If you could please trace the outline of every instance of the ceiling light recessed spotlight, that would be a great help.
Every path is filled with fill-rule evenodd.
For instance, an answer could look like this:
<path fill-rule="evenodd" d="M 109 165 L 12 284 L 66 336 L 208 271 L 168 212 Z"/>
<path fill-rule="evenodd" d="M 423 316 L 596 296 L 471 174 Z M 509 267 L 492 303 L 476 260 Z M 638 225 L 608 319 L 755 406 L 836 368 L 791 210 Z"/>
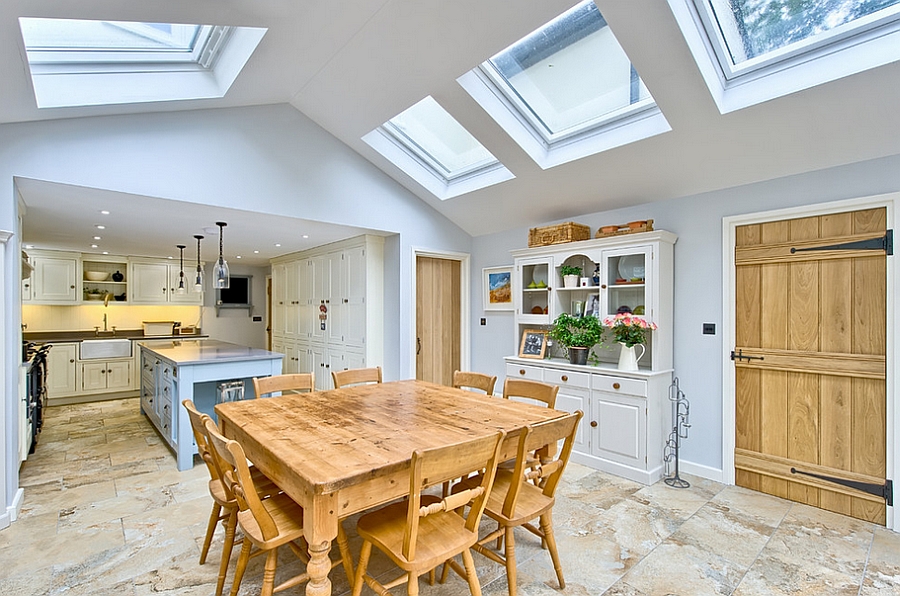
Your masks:
<path fill-rule="evenodd" d="M 167 259 L 171 260 L 175 257 L 172 256 L 168 256 Z"/>
<path fill-rule="evenodd" d="M 110 253 L 107 251 L 103 251 L 102 253 L 103 255 L 107 255 Z"/>
<path fill-rule="evenodd" d="M 94 236 L 93 239 L 94 240 L 98 241 L 102 239 L 101 238 L 100 236 Z"/>
<path fill-rule="evenodd" d="M 253 250 L 254 254 L 259 254 L 259 250 L 254 250 L 254 252 Z"/>
<path fill-rule="evenodd" d="M 273 246 L 277 247 L 281 247 L 281 244 L 279 243 L 277 243 Z"/>
<path fill-rule="evenodd" d="M 96 248 L 94 249 L 98 248 L 98 245 L 97 244 L 91 244 L 91 248 Z"/>
<path fill-rule="evenodd" d="M 102 210 L 99 212 L 103 215 L 108 215 L 111 213 L 107 210 Z"/>
<path fill-rule="evenodd" d="M 105 226 L 103 225 L 95 225 L 96 228 L 100 230 L 106 229 L 105 228 Z"/>
<path fill-rule="evenodd" d="M 303 239 L 308 239 L 309 237 L 310 236 L 305 234 L 303 235 L 302 236 Z"/>
<path fill-rule="evenodd" d="M 27 249 L 33 249 L 34 247 L 34 245 L 32 244 L 26 244 L 25 247 Z"/>
<path fill-rule="evenodd" d="M 243 257 L 240 255 L 236 255 L 235 259 L 236 257 L 236 259 L 240 259 Z"/>

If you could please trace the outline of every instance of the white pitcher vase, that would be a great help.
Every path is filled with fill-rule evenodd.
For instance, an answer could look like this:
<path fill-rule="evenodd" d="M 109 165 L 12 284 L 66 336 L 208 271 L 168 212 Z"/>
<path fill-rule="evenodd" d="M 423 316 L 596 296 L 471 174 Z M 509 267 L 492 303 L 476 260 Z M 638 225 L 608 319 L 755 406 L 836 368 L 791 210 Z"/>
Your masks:
<path fill-rule="evenodd" d="M 639 361 L 645 353 L 646 349 L 643 344 L 637 344 L 631 347 L 627 347 L 624 343 L 620 343 L 620 352 L 618 364 L 618 369 L 626 371 L 637 371 Z M 640 355 L 636 356 L 635 350 L 638 346 L 641 350 Z"/>

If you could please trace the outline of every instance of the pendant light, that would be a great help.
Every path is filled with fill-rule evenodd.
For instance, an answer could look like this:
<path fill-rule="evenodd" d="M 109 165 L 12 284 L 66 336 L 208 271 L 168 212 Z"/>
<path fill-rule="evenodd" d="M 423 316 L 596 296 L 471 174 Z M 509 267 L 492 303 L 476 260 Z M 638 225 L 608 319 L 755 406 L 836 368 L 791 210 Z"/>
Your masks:
<path fill-rule="evenodd" d="M 200 250 L 200 241 L 205 237 L 201 235 L 194 235 L 194 237 L 197 241 L 197 261 L 194 290 L 198 293 L 203 291 L 203 271 L 201 263 Z"/>
<path fill-rule="evenodd" d="M 213 284 L 216 289 L 228 289 L 230 285 L 230 275 L 228 265 L 223 256 L 223 228 L 228 224 L 224 222 L 215 222 L 219 229 L 219 256 L 214 269 L 214 280 Z"/>
<path fill-rule="evenodd" d="M 180 295 L 184 295 L 186 293 L 186 289 L 184 281 L 184 272 L 183 253 L 186 246 L 184 245 L 176 245 L 180 252 L 180 261 L 179 282 L 175 292 Z"/>

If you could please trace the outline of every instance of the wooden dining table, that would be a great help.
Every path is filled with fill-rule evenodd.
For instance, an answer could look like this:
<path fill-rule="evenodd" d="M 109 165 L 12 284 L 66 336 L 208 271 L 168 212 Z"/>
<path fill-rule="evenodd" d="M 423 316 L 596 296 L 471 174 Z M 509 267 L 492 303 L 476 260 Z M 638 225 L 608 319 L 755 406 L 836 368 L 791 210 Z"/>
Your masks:
<path fill-rule="evenodd" d="M 409 468 L 412 451 L 447 445 L 505 430 L 508 435 L 501 448 L 503 459 L 515 457 L 517 439 L 525 425 L 566 416 L 566 412 L 415 380 L 409 380 L 343 388 L 334 390 L 218 404 L 214 407 L 224 436 L 240 442 L 250 460 L 304 509 L 304 534 L 309 546 L 307 596 L 327 596 L 331 594 L 329 550 L 338 533 L 338 520 L 408 494 Z M 450 479 L 433 479 L 436 483 Z"/>

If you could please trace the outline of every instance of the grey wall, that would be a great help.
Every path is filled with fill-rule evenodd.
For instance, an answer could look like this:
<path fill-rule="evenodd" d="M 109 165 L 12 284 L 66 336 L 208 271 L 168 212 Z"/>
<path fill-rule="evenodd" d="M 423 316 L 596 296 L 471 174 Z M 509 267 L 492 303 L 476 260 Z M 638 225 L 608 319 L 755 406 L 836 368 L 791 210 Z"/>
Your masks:
<path fill-rule="evenodd" d="M 573 218 L 577 222 L 590 225 L 595 231 L 599 226 L 653 218 L 655 229 L 668 230 L 678 235 L 675 251 L 674 355 L 675 373 L 691 404 L 690 438 L 683 443 L 682 457 L 685 461 L 717 470 L 722 469 L 722 406 L 724 397 L 722 387 L 722 366 L 732 347 L 722 344 L 723 261 L 722 248 L 722 217 L 894 192 L 900 189 L 900 156 L 885 158 L 708 193 Z M 527 246 L 527 228 L 473 239 L 472 335 L 473 339 L 472 356 L 473 368 L 504 378 L 503 358 L 516 352 L 512 313 L 484 313 L 481 309 L 481 267 L 513 263 L 508 251 Z M 703 322 L 717 323 L 717 336 L 704 336 L 701 332 Z M 487 327 L 479 326 L 481 316 L 487 317 Z"/>
<path fill-rule="evenodd" d="M 254 322 L 247 309 L 221 309 L 217 317 L 215 306 L 216 292 L 212 289 L 204 293 L 204 305 L 202 311 L 202 331 L 212 338 L 257 348 L 265 349 L 267 344 L 266 323 L 267 319 L 266 278 L 270 271 L 269 267 L 248 267 L 229 262 L 229 272 L 233 275 L 252 275 L 251 298 L 254 308 L 251 314 L 262 317 L 262 321 Z M 206 279 L 212 279 L 212 264 L 206 266 Z"/>

